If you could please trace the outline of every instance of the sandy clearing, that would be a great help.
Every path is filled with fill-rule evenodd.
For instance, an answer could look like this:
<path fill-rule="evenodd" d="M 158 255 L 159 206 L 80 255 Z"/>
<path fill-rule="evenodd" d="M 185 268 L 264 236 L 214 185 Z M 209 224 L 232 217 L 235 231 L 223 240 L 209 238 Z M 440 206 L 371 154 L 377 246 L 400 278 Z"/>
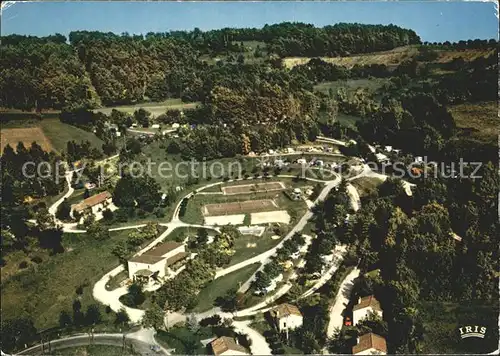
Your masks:
<path fill-rule="evenodd" d="M 278 210 L 274 211 L 255 213 L 251 213 L 251 224 L 263 224 L 276 222 L 277 223 L 281 223 L 290 224 L 290 216 L 286 210 Z"/>
<path fill-rule="evenodd" d="M 205 225 L 216 225 L 221 226 L 230 224 L 233 225 L 239 225 L 243 224 L 245 218 L 245 214 L 236 214 L 234 215 L 226 215 L 205 217 L 204 220 Z"/>

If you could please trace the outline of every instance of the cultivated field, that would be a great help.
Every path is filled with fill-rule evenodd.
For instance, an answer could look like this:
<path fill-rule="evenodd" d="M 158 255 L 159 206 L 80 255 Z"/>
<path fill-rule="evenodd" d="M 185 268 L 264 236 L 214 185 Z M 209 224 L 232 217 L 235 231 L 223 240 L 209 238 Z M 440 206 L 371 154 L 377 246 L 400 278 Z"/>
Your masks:
<path fill-rule="evenodd" d="M 8 143 L 15 150 L 18 143 L 23 141 L 24 146 L 28 147 L 34 142 L 40 145 L 45 151 L 49 151 L 54 150 L 53 146 L 40 127 L 30 127 L 28 128 L 9 128 L 1 130 L 0 150 L 2 153 L 4 148 Z"/>
<path fill-rule="evenodd" d="M 264 199 L 260 200 L 250 200 L 238 202 L 223 203 L 217 204 L 208 204 L 203 206 L 202 211 L 203 215 L 206 216 L 227 215 L 248 213 L 265 210 L 273 209 L 277 207 L 277 204 L 273 200 L 269 199 Z"/>
<path fill-rule="evenodd" d="M 225 195 L 246 194 L 258 192 L 265 192 L 278 190 L 282 190 L 286 188 L 282 182 L 266 182 L 264 183 L 248 184 L 232 186 L 222 187 L 221 189 Z"/>
<path fill-rule="evenodd" d="M 34 140 L 45 150 L 53 150 L 59 153 L 67 150 L 67 142 L 73 140 L 77 142 L 85 141 L 89 141 L 92 147 L 101 149 L 104 142 L 91 132 L 63 123 L 58 119 L 56 114 L 47 115 L 41 120 L 34 120 L 32 114 L 26 113 L 19 113 L 7 114 L 3 113 L 2 117 L 8 115 L 9 121 L 2 121 L 1 133 L 1 142 L 0 146 L 2 151 L 7 143 L 13 147 L 17 146 L 18 142 L 22 141 L 27 148 Z"/>

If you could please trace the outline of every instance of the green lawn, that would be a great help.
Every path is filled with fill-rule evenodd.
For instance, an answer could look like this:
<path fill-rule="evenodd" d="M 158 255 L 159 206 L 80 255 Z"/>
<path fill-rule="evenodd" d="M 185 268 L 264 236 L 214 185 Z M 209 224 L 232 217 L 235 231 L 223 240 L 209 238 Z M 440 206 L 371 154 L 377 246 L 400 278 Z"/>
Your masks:
<path fill-rule="evenodd" d="M 203 288 L 198 295 L 198 303 L 193 310 L 195 312 L 202 312 L 212 308 L 217 297 L 224 296 L 230 289 L 238 289 L 241 283 L 247 281 L 260 266 L 260 264 L 252 264 L 213 281 Z"/>
<path fill-rule="evenodd" d="M 91 345 L 87 346 L 75 347 L 69 348 L 65 348 L 60 350 L 56 350 L 50 353 L 53 355 L 62 356 L 112 356 L 135 355 L 140 355 L 139 353 L 135 352 L 128 348 L 124 351 L 122 347 L 103 345 Z"/>
<path fill-rule="evenodd" d="M 101 112 L 107 115 L 109 115 L 113 109 L 125 112 L 132 113 L 140 108 L 143 108 L 152 113 L 153 116 L 157 116 L 164 113 L 170 109 L 191 109 L 196 107 L 200 104 L 197 102 L 185 103 L 180 100 L 182 99 L 168 99 L 161 102 L 155 102 L 143 103 L 134 105 L 118 106 L 101 108 L 94 111 Z"/>
<path fill-rule="evenodd" d="M 214 336 L 210 327 L 202 327 L 196 332 L 194 332 L 185 327 L 173 327 L 168 330 L 169 331 L 159 330 L 154 338 L 165 348 L 169 350 L 173 348 L 172 353 L 178 355 L 184 355 L 188 354 L 193 355 L 199 355 L 208 354 L 207 348 L 202 345 L 200 341 Z"/>
<path fill-rule="evenodd" d="M 172 232 L 167 235 L 166 240 L 169 241 L 182 241 L 188 236 L 192 237 L 196 236 L 198 232 L 198 228 L 190 227 L 176 227 Z M 207 230 L 209 236 L 215 235 L 216 231 L 212 229 L 204 229 Z"/>
<path fill-rule="evenodd" d="M 232 257 L 230 264 L 233 265 L 241 262 L 258 255 L 272 248 L 278 244 L 282 240 L 274 240 L 270 237 L 274 233 L 266 231 L 262 236 L 244 235 L 235 241 L 234 247 L 235 253 Z M 247 247 L 248 244 L 252 244 L 254 243 L 257 245 L 254 247 Z"/>
<path fill-rule="evenodd" d="M 58 119 L 45 119 L 40 122 L 43 131 L 54 147 L 59 152 L 67 150 L 67 142 L 73 140 L 79 142 L 88 140 L 93 147 L 100 149 L 102 148 L 103 141 L 94 134 L 74 126 L 63 123 Z"/>
<path fill-rule="evenodd" d="M 420 304 L 419 309 L 424 322 L 424 339 L 421 353 L 427 354 L 431 353 L 436 354 L 461 354 L 466 353 L 485 354 L 494 351 L 498 346 L 498 320 L 499 310 L 498 303 L 493 303 L 489 304 L 472 301 L 464 301 L 459 303 L 423 302 Z M 486 335 L 484 339 L 474 338 L 467 338 L 462 340 L 459 336 L 458 328 L 469 325 L 477 325 L 487 327 Z"/>
<path fill-rule="evenodd" d="M 63 245 L 66 251 L 48 258 L 38 265 L 34 264 L 6 279 L 2 279 L 1 286 L 1 292 L 2 306 L 1 315 L 3 319 L 17 318 L 23 315 L 32 318 L 37 328 L 42 329 L 58 326 L 59 314 L 64 310 L 72 313 L 72 302 L 79 297 L 84 310 L 91 304 L 96 303 L 92 296 L 93 285 L 106 273 L 118 265 L 118 260 L 111 252 L 114 245 L 119 241 L 126 239 L 130 231 L 111 232 L 111 237 L 106 240 L 98 241 L 90 239 L 86 234 L 65 234 L 63 238 Z M 81 296 L 77 295 L 76 290 L 79 286 L 83 286 L 83 292 Z M 104 313 L 104 306 L 100 310 L 104 320 L 111 317 Z"/>

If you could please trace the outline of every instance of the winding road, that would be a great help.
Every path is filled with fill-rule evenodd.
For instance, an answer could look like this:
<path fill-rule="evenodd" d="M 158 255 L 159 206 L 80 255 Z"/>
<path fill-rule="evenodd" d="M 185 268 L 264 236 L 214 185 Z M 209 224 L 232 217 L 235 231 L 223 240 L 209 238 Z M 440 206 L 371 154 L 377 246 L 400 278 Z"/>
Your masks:
<path fill-rule="evenodd" d="M 257 270 L 262 270 L 279 248 L 296 233 L 301 232 L 313 215 L 312 208 L 325 199 L 330 191 L 341 183 L 342 179 L 340 175 L 334 174 L 334 180 L 326 181 L 310 178 L 304 178 L 310 181 L 324 183 L 324 187 L 314 202 L 310 203 L 309 209 L 283 239 L 274 247 L 252 258 L 216 272 L 215 279 L 219 278 L 254 263 L 261 263 L 261 267 Z M 128 292 L 126 287 L 121 287 L 111 291 L 106 290 L 106 285 L 110 278 L 125 270 L 124 266 L 120 265 L 104 275 L 93 287 L 93 297 L 102 304 L 110 306 L 113 311 L 118 312 L 121 308 L 126 310 L 132 323 L 140 322 L 144 314 L 143 310 L 127 307 L 120 302 L 119 298 Z M 183 199 L 188 198 L 208 188 L 225 183 L 226 182 L 215 182 L 207 185 L 187 194 L 177 204 L 170 222 L 159 224 L 167 229 L 147 246 L 140 250 L 137 254 L 143 253 L 162 241 L 173 231 L 179 227 L 207 228 L 218 229 L 214 226 L 190 224 L 182 222 L 179 216 L 180 207 Z M 251 307 L 233 314 L 221 312 L 218 308 L 202 313 L 196 314 L 199 319 L 218 313 L 223 318 L 232 318 L 236 316 L 249 316 L 268 310 L 270 305 L 277 299 L 288 292 L 293 285 L 288 280 L 278 291 L 260 303 Z M 248 326 L 249 322 L 233 321 L 234 328 L 248 335 L 252 342 L 252 353 L 262 355 L 270 355 L 271 351 L 263 336 Z M 345 250 L 345 245 L 335 251 L 335 262 L 313 286 L 301 297 L 306 297 L 312 294 L 329 280 L 337 268 L 340 260 Z M 68 183 L 68 191 L 49 208 L 49 212 L 54 215 L 58 207 L 65 199 L 73 194 L 74 190 L 70 185 L 73 172 L 69 170 L 66 174 L 66 179 Z M 185 315 L 177 313 L 167 313 L 166 318 L 166 323 L 172 325 L 178 321 L 185 320 Z M 95 337 L 111 343 L 116 342 L 117 335 L 111 334 L 96 335 Z M 65 232 L 84 233 L 86 230 L 75 230 L 76 224 L 62 224 Z M 114 231 L 144 227 L 147 224 L 137 224 L 108 229 Z M 351 177 L 349 181 L 368 174 L 372 171 L 364 166 L 362 172 L 355 177 Z M 84 336 L 74 336 L 75 343 L 83 342 Z M 138 340 L 138 347 L 144 347 L 149 343 Z M 296 176 L 278 175 L 282 178 L 294 178 Z M 253 274 L 245 284 L 249 284 L 254 277 Z M 59 342 L 66 344 L 71 338 Z M 120 342 L 122 342 L 123 335 L 119 334 Z M 255 178 L 250 178 L 237 180 L 250 180 Z M 297 153 L 283 155 L 292 155 Z"/>

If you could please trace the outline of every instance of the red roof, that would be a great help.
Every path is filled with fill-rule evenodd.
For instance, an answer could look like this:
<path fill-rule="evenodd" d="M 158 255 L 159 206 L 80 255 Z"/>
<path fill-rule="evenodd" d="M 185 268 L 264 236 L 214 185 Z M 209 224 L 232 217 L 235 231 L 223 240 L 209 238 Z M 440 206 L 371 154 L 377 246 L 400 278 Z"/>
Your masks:
<path fill-rule="evenodd" d="M 107 191 L 105 191 L 98 194 L 92 196 L 84 200 L 72 208 L 76 211 L 82 211 L 86 209 L 102 203 L 111 198 L 112 197 L 110 193 Z"/>
<path fill-rule="evenodd" d="M 359 339 L 358 344 L 352 348 L 352 353 L 355 354 L 368 350 L 372 348 L 383 353 L 387 353 L 387 347 L 385 338 L 376 334 L 372 333 L 368 333 L 360 336 Z"/>

